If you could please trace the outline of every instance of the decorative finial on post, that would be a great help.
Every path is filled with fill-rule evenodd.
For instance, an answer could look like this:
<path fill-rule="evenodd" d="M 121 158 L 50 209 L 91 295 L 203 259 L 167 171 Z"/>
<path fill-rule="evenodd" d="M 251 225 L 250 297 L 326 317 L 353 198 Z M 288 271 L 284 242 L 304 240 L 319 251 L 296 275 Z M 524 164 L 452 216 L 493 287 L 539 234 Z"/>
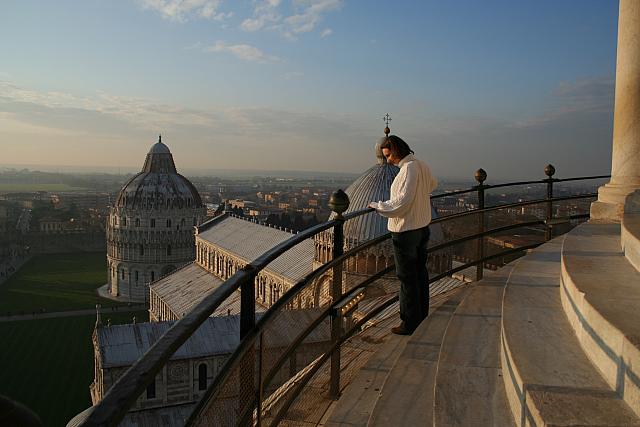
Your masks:
<path fill-rule="evenodd" d="M 337 219 L 341 219 L 343 218 L 342 214 L 348 209 L 350 202 L 347 194 L 341 189 L 339 189 L 331 195 L 328 204 L 331 210 L 337 214 Z"/>
<path fill-rule="evenodd" d="M 161 134 L 159 134 L 159 137 L 158 142 L 161 143 Z"/>
<path fill-rule="evenodd" d="M 385 135 L 388 136 L 390 132 L 389 124 L 392 119 L 391 119 L 389 114 L 387 112 L 386 114 L 383 118 L 384 123 L 385 121 L 386 126 L 384 130 Z"/>
<path fill-rule="evenodd" d="M 544 172 L 550 179 L 555 173 L 555 171 L 556 171 L 554 166 L 550 164 L 549 164 L 545 167 Z"/>
<path fill-rule="evenodd" d="M 481 186 L 487 177 L 487 174 L 485 170 L 481 168 L 475 172 L 475 179 Z"/>

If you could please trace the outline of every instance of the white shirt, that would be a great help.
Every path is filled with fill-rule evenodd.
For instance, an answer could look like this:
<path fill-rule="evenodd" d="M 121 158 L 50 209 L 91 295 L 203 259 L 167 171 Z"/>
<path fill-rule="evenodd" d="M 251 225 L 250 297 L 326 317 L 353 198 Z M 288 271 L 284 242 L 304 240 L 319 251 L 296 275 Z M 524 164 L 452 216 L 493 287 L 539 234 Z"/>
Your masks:
<path fill-rule="evenodd" d="M 402 232 L 421 228 L 426 226 L 430 223 L 432 218 L 431 213 L 430 194 L 437 186 L 437 180 L 432 174 L 426 163 L 409 154 L 399 162 L 400 171 L 394 179 L 390 191 L 390 200 L 375 202 L 369 204 L 381 215 L 388 218 L 388 230 L 392 232 Z"/>

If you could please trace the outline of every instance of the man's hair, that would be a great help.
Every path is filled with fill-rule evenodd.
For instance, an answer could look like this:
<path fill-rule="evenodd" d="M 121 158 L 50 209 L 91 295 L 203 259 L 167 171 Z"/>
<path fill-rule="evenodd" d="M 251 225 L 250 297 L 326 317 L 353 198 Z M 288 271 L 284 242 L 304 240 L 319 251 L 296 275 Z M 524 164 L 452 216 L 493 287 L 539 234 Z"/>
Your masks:
<path fill-rule="evenodd" d="M 396 158 L 401 159 L 410 154 L 414 154 L 414 151 L 410 148 L 406 142 L 399 137 L 394 135 L 390 135 L 385 138 L 381 145 L 381 149 L 387 148 L 392 154 Z"/>

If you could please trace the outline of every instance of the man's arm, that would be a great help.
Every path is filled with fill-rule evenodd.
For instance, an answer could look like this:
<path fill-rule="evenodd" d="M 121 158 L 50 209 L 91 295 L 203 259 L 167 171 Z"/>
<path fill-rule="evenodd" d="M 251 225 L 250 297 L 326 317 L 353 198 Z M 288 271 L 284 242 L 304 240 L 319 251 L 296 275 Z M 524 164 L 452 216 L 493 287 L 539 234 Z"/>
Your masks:
<path fill-rule="evenodd" d="M 411 202 L 414 200 L 417 187 L 417 172 L 415 163 L 411 161 L 404 170 L 401 170 L 396 179 L 399 179 L 398 191 L 394 194 L 390 200 L 386 201 L 373 202 L 368 205 L 375 209 L 382 216 L 390 218 L 403 216 L 409 208 Z"/>

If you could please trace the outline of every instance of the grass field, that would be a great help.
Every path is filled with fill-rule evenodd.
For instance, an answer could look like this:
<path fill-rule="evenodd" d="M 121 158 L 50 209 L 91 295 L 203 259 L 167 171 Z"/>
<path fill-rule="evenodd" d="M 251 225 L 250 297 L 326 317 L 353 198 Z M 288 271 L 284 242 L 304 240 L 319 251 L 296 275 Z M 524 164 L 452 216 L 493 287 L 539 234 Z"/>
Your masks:
<path fill-rule="evenodd" d="M 71 186 L 67 184 L 45 183 L 40 184 L 38 183 L 27 183 L 23 184 L 15 183 L 0 183 L 0 193 L 24 192 L 47 191 L 76 191 L 85 190 L 84 188 Z"/>
<path fill-rule="evenodd" d="M 4 315 L 8 312 L 15 313 L 23 312 L 27 314 L 44 309 L 48 312 L 92 308 L 98 303 L 107 306 L 116 305 L 113 301 L 101 298 L 96 295 L 95 290 L 106 283 L 107 279 L 106 254 L 102 252 L 96 253 L 79 253 L 44 255 L 35 256 L 4 284 L 0 286 L 0 315 Z"/>
<path fill-rule="evenodd" d="M 39 415 L 45 426 L 57 427 L 64 426 L 71 418 L 91 405 L 89 390 L 89 386 L 93 379 L 94 358 L 91 338 L 95 322 L 95 316 L 61 318 L 0 323 L 0 393 L 24 404 Z M 149 313 L 144 312 L 118 313 L 105 312 L 103 319 L 111 318 L 112 324 L 129 323 L 134 315 L 138 321 L 147 321 Z"/>

